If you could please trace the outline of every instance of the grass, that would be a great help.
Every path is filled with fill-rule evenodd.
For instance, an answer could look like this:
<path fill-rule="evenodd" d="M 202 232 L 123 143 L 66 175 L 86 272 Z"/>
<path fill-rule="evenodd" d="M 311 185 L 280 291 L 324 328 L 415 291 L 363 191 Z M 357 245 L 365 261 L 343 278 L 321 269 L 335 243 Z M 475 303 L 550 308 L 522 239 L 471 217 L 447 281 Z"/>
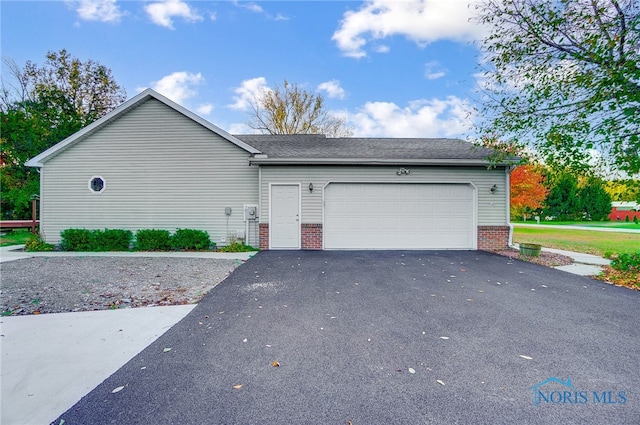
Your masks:
<path fill-rule="evenodd" d="M 630 233 L 606 232 L 601 232 L 560 228 L 556 229 L 552 228 L 544 228 L 514 227 L 513 241 L 517 243 L 533 243 L 540 244 L 544 247 L 567 250 L 572 251 L 593 254 L 605 257 L 609 257 L 614 254 L 634 253 L 640 250 L 640 234 Z"/>
<path fill-rule="evenodd" d="M 12 230 L 1 236 L 0 237 L 0 246 L 7 246 L 25 244 L 27 240 L 31 237 L 30 231 L 22 229 L 15 229 L 17 230 Z"/>
<path fill-rule="evenodd" d="M 541 221 L 540 224 L 547 225 L 581 226 L 584 227 L 602 227 L 609 228 L 632 229 L 636 229 L 640 230 L 640 223 L 629 222 L 605 221 Z M 534 221 L 519 221 L 513 223 L 517 224 L 538 224 Z"/>

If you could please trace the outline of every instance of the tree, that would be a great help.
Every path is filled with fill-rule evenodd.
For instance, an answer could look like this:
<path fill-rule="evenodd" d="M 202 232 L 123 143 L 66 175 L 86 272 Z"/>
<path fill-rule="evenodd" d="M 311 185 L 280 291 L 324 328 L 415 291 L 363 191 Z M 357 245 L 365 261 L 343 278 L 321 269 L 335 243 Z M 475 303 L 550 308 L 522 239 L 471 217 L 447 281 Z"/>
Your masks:
<path fill-rule="evenodd" d="M 511 216 L 513 220 L 522 219 L 522 217 L 531 212 L 542 207 L 544 201 L 549 193 L 549 189 L 544 185 L 545 177 L 536 169 L 534 165 L 528 164 L 516 167 L 510 174 L 510 188 L 511 198 L 510 202 L 511 208 Z"/>
<path fill-rule="evenodd" d="M 635 0 L 481 0 L 476 21 L 488 27 L 487 36 L 483 41 L 482 48 L 486 61 L 483 107 L 480 115 L 484 117 L 479 126 L 481 133 L 499 136 L 511 144 L 532 146 L 550 165 L 558 164 L 584 168 L 594 157 L 595 150 L 612 168 L 634 174 L 640 171 L 640 3 Z"/>
<path fill-rule="evenodd" d="M 329 137 L 348 137 L 353 133 L 343 119 L 331 114 L 324 109 L 324 99 L 321 94 L 317 94 L 301 89 L 295 84 L 290 84 L 285 80 L 282 87 L 276 86 L 271 89 L 263 89 L 252 102 L 251 119 L 248 125 L 252 128 L 260 131 L 264 134 L 323 134 Z"/>
<path fill-rule="evenodd" d="M 611 198 L 605 189 L 602 180 L 597 178 L 591 178 L 578 190 L 578 195 L 582 209 L 585 218 L 590 220 L 599 221 L 606 219 L 611 212 L 612 209 Z"/>
<path fill-rule="evenodd" d="M 612 201 L 640 202 L 640 180 L 634 180 L 628 179 L 626 180 L 613 180 L 605 182 L 605 189 L 610 196 Z"/>
<path fill-rule="evenodd" d="M 2 218 L 19 219 L 30 217 L 30 196 L 39 192 L 39 174 L 34 170 L 23 165 L 26 161 L 109 112 L 126 99 L 126 93 L 114 80 L 109 69 L 91 60 L 84 62 L 70 56 L 66 49 L 59 52 L 49 52 L 44 66 L 40 67 L 29 61 L 23 69 L 10 61 L 4 61 L 13 80 L 3 80 L 0 95 L 0 150 L 2 162 L 1 195 Z"/>
<path fill-rule="evenodd" d="M 544 213 L 548 216 L 553 217 L 562 221 L 575 220 L 580 218 L 581 214 L 581 206 L 577 195 L 578 187 L 576 178 L 570 172 L 565 172 L 557 176 L 553 182 L 550 190 L 545 202 Z"/>

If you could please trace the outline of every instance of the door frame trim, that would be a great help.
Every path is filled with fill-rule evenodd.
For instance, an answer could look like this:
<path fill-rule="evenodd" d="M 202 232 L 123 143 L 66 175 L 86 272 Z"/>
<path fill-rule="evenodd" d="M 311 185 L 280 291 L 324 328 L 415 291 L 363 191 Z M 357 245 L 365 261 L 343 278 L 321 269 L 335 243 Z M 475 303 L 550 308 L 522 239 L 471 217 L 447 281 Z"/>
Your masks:
<path fill-rule="evenodd" d="M 301 212 L 302 204 L 301 182 L 270 182 L 269 185 L 269 249 L 286 249 L 284 248 L 273 248 L 272 246 L 273 236 L 272 238 L 273 227 L 272 222 L 272 205 L 273 201 L 272 196 L 272 190 L 273 186 L 297 186 L 298 190 L 298 235 L 297 248 L 291 248 L 294 249 L 301 249 L 301 237 L 302 239 L 301 230 L 302 216 Z"/>

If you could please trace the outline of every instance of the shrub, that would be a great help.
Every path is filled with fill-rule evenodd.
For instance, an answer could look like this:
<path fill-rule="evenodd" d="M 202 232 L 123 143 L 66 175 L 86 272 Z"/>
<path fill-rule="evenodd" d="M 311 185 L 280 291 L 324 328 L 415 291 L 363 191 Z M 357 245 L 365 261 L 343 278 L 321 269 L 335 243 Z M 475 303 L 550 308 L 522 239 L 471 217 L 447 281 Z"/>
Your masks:
<path fill-rule="evenodd" d="M 208 232 L 194 229 L 178 229 L 171 238 L 171 247 L 180 250 L 207 250 L 211 248 L 212 244 Z"/>
<path fill-rule="evenodd" d="M 61 246 L 64 251 L 128 251 L 133 236 L 131 231 L 119 229 L 91 230 L 83 229 L 65 229 L 61 234 Z"/>
<path fill-rule="evenodd" d="M 633 272 L 640 273 L 640 251 L 632 254 L 620 254 L 617 258 L 613 259 L 611 263 L 611 267 L 618 271 L 627 272 Z"/>
<path fill-rule="evenodd" d="M 148 229 L 144 229 L 136 231 L 136 249 L 140 251 L 167 251 L 171 246 L 171 239 L 170 232 L 166 230 Z"/>
<path fill-rule="evenodd" d="M 130 246 L 133 235 L 130 230 L 114 229 L 105 229 L 104 231 L 98 230 L 93 231 L 95 242 L 94 250 L 98 251 L 129 251 Z"/>
<path fill-rule="evenodd" d="M 61 232 L 61 248 L 65 251 L 90 251 L 94 250 L 95 242 L 94 232 L 86 229 L 75 229 L 67 229 Z"/>
<path fill-rule="evenodd" d="M 233 242 L 228 245 L 220 248 L 219 251 L 224 252 L 242 252 L 257 251 L 257 249 L 249 245 L 246 245 L 242 242 Z"/>
<path fill-rule="evenodd" d="M 54 250 L 54 246 L 45 242 L 40 235 L 32 235 L 25 243 L 25 247 L 26 251 L 31 252 L 37 252 L 52 251 Z"/>

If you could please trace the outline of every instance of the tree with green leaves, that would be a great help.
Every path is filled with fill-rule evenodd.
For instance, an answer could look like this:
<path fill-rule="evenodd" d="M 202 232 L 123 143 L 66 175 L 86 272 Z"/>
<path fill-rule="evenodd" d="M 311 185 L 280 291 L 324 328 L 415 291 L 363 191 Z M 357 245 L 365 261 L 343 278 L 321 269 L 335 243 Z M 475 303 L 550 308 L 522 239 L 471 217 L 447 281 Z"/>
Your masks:
<path fill-rule="evenodd" d="M 250 120 L 248 124 L 251 128 L 258 130 L 265 134 L 323 134 L 329 137 L 349 137 L 352 133 L 345 120 L 330 113 L 325 109 L 323 96 L 300 88 L 298 85 L 289 83 L 285 80 L 282 87 L 277 85 L 273 88 L 264 88 L 251 103 Z"/>
<path fill-rule="evenodd" d="M 41 67 L 29 61 L 23 69 L 7 59 L 4 63 L 11 79 L 3 75 L 0 97 L 0 153 L 2 162 L 1 189 L 1 201 L 2 217 L 6 219 L 22 219 L 30 217 L 30 196 L 39 193 L 39 176 L 36 170 L 24 166 L 25 162 L 109 112 L 126 99 L 126 93 L 115 81 L 109 69 L 91 60 L 83 62 L 73 57 L 65 49 L 58 52 L 48 52 L 45 64 Z"/>
<path fill-rule="evenodd" d="M 581 208 L 585 218 L 589 220 L 598 221 L 606 220 L 612 209 L 611 199 L 610 195 L 606 191 L 602 180 L 597 178 L 589 178 L 579 190 L 577 195 L 580 200 Z"/>
<path fill-rule="evenodd" d="M 549 193 L 545 201 L 544 214 L 555 219 L 566 221 L 576 220 L 581 218 L 581 207 L 580 200 L 577 195 L 578 193 L 578 185 L 577 180 L 570 172 L 565 172 L 556 176 L 552 181 Z"/>
<path fill-rule="evenodd" d="M 633 174 L 640 171 L 640 2 L 632 0 L 482 0 L 477 8 L 477 21 L 488 29 L 482 46 L 485 59 L 482 119 L 478 126 L 486 137 L 496 136 L 512 145 L 533 147 L 547 164 L 586 168 L 594 158 L 599 158 L 613 169 Z"/>

